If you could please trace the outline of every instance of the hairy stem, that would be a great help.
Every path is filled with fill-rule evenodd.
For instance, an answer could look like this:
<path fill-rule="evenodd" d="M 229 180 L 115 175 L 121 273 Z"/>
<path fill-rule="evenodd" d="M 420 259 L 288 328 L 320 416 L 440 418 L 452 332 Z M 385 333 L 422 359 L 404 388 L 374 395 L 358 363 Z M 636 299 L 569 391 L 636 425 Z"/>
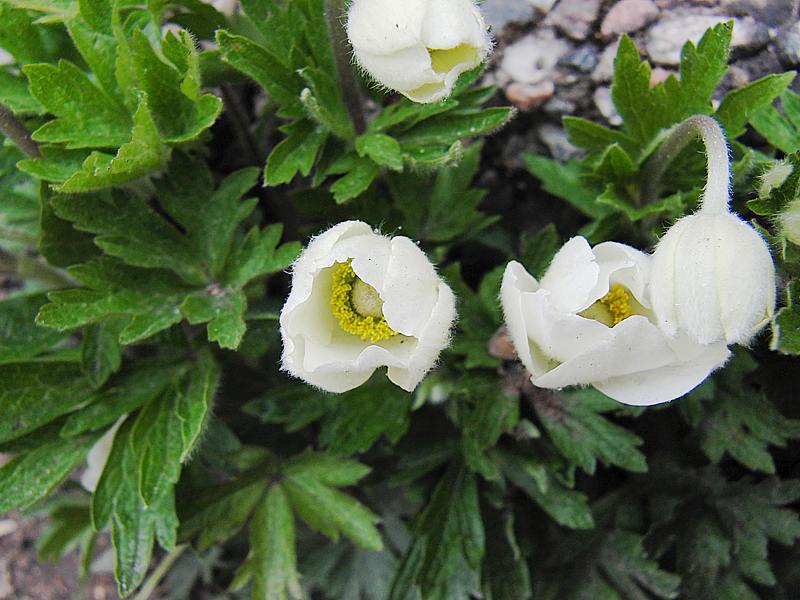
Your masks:
<path fill-rule="evenodd" d="M 335 65 L 344 101 L 351 118 L 356 134 L 359 135 L 367 129 L 363 109 L 362 95 L 351 65 L 349 49 L 349 43 L 345 29 L 342 22 L 345 14 L 345 0 L 325 0 L 325 17 L 328 31 L 331 41 Z"/>
<path fill-rule="evenodd" d="M 38 144 L 32 140 L 30 132 L 19 122 L 8 107 L 0 103 L 0 131 L 7 137 L 21 150 L 30 158 L 36 158 L 41 155 L 39 149 Z"/>
<path fill-rule="evenodd" d="M 46 284 L 53 289 L 59 289 L 76 286 L 77 282 L 62 270 L 53 267 L 32 257 L 23 255 L 18 256 L 0 249 L 0 274 L 16 275 L 23 279 L 34 279 Z"/>
<path fill-rule="evenodd" d="M 158 565 L 145 582 L 140 590 L 132 600 L 146 600 L 150 597 L 157 587 L 161 580 L 175 562 L 183 553 L 188 548 L 188 544 L 183 544 L 175 547 Z"/>
<path fill-rule="evenodd" d="M 654 201 L 658 195 L 662 179 L 669 165 L 695 137 L 700 137 L 706 149 L 707 161 L 707 181 L 701 201 L 701 210 L 708 212 L 723 212 L 728 210 L 730 195 L 730 161 L 727 141 L 724 133 L 718 122 L 712 118 L 704 115 L 696 115 L 686 119 L 673 129 L 658 149 L 648 160 L 643 170 L 642 178 L 643 200 L 647 203 Z"/>

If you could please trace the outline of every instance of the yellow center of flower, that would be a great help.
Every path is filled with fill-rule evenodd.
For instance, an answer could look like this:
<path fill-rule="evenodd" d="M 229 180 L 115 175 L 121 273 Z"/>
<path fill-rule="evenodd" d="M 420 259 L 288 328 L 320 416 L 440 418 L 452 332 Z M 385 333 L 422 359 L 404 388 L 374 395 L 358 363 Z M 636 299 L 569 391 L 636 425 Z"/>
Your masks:
<path fill-rule="evenodd" d="M 610 327 L 612 327 L 629 317 L 635 314 L 640 314 L 644 309 L 633 297 L 627 289 L 618 284 L 614 284 L 606 295 L 601 298 L 588 308 L 579 314 L 584 317 L 596 320 Z"/>
<path fill-rule="evenodd" d="M 357 336 L 365 341 L 376 343 L 398 334 L 390 328 L 383 315 L 382 308 L 383 302 L 375 288 L 358 278 L 351 266 L 351 260 L 341 263 L 337 263 L 333 266 L 330 304 L 333 314 L 338 321 L 341 328 L 346 332 Z"/>

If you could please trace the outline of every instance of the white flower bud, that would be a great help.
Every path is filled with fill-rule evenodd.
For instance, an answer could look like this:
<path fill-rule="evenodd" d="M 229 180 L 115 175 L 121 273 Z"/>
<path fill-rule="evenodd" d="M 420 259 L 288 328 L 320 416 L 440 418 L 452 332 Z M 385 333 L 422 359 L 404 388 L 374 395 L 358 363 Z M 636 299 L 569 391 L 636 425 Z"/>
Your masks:
<path fill-rule="evenodd" d="M 681 330 L 700 343 L 712 343 L 723 339 L 729 344 L 746 342 L 770 320 L 775 304 L 775 272 L 770 252 L 763 238 L 750 226 L 728 211 L 718 212 L 701 210 L 696 214 L 685 217 L 672 226 L 659 243 L 654 254 L 651 287 L 652 304 L 660 326 L 670 336 Z"/>
<path fill-rule="evenodd" d="M 774 265 L 766 242 L 752 227 L 730 212 L 728 206 L 730 199 L 729 185 L 730 171 L 727 143 L 723 132 L 718 123 L 707 116 L 695 116 L 683 122 L 664 146 L 680 146 L 694 135 L 699 135 L 705 144 L 708 158 L 708 177 L 700 208 L 695 214 L 682 218 L 671 227 L 659 242 L 654 252 L 650 287 L 652 306 L 659 326 L 669 337 L 682 333 L 703 345 L 723 341 L 727 343 L 747 343 L 769 320 L 773 314 L 776 294 Z"/>
<path fill-rule="evenodd" d="M 800 199 L 796 199 L 789 203 L 780 215 L 779 220 L 781 231 L 785 238 L 796 245 L 800 245 Z"/>
<path fill-rule="evenodd" d="M 490 53 L 491 43 L 483 18 L 472 0 L 353 0 L 348 13 L 347 32 L 357 62 L 378 84 L 399 92 L 417 102 L 427 103 L 439 101 L 449 95 L 459 75 L 479 65 Z"/>
<path fill-rule="evenodd" d="M 449 343 L 450 329 L 455 316 L 455 299 L 451 290 L 439 277 L 425 254 L 408 238 L 401 236 L 391 238 L 375 233 L 365 222 L 347 221 L 333 227 L 314 238 L 293 266 L 291 291 L 280 314 L 280 329 L 283 342 L 282 367 L 291 374 L 326 391 L 345 392 L 366 382 L 378 367 L 388 366 L 387 377 L 405 391 L 412 391 L 435 363 L 442 349 Z"/>

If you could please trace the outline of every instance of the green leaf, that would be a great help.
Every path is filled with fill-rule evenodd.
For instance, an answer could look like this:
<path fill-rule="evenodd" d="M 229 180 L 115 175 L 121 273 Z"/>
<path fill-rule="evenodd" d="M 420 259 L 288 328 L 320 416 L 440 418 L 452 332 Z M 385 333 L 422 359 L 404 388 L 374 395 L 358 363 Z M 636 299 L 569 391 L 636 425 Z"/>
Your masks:
<path fill-rule="evenodd" d="M 239 346 L 246 330 L 244 315 L 246 308 L 246 298 L 241 290 L 225 289 L 212 285 L 203 291 L 187 296 L 180 306 L 181 314 L 192 324 L 208 323 L 207 328 L 209 341 L 217 342 L 222 348 L 235 349 Z"/>
<path fill-rule="evenodd" d="M 569 489 L 557 479 L 550 464 L 534 456 L 503 450 L 495 450 L 492 454 L 507 479 L 522 490 L 532 499 L 555 521 L 559 524 L 572 529 L 591 529 L 594 525 L 594 520 L 585 495 Z"/>
<path fill-rule="evenodd" d="M 334 196 L 335 201 L 339 204 L 342 204 L 357 197 L 362 193 L 367 190 L 380 172 L 380 167 L 370 159 L 358 157 L 354 162 L 352 166 L 347 173 L 329 187 Z"/>
<path fill-rule="evenodd" d="M 482 573 L 486 600 L 529 600 L 532 594 L 529 570 L 516 538 L 513 513 L 501 511 L 486 507 L 483 511 L 486 533 L 486 550 Z"/>
<path fill-rule="evenodd" d="M 494 222 L 477 208 L 485 196 L 485 191 L 469 187 L 479 168 L 482 147 L 482 143 L 474 143 L 464 150 L 461 161 L 453 168 L 441 169 L 434 174 L 408 173 L 392 175 L 388 180 L 395 204 L 404 216 L 404 229 L 415 238 L 440 242 L 475 233 Z"/>
<path fill-rule="evenodd" d="M 121 372 L 110 379 L 107 385 L 92 396 L 91 403 L 68 415 L 61 429 L 61 436 L 71 436 L 80 434 L 86 431 L 96 431 L 110 426 L 120 417 L 137 409 L 157 396 L 161 395 L 167 386 L 178 381 L 190 366 L 186 363 L 177 363 L 164 360 L 140 359 L 125 366 Z"/>
<path fill-rule="evenodd" d="M 337 461 L 327 458 L 317 458 L 313 456 L 287 467 L 284 472 L 285 477 L 282 486 L 288 497 L 295 512 L 311 527 L 335 541 L 342 533 L 361 548 L 380 550 L 383 546 L 380 534 L 374 525 L 380 519 L 354 499 L 334 488 L 354 483 L 353 475 L 363 476 L 364 472 L 363 467 L 352 461 Z M 341 467 L 346 467 L 347 479 L 341 477 Z"/>
<path fill-rule="evenodd" d="M 560 246 L 560 238 L 554 224 L 551 223 L 534 234 L 523 233 L 520 239 L 520 259 L 526 270 L 536 278 L 541 278 L 545 273 Z"/>
<path fill-rule="evenodd" d="M 299 97 L 304 86 L 301 80 L 275 55 L 263 47 L 245 37 L 231 34 L 224 30 L 218 30 L 216 37 L 224 61 L 255 80 L 272 97 L 281 104 L 280 116 L 287 118 L 301 118 L 306 115 Z M 272 30 L 270 36 L 276 33 Z M 283 48 L 284 53 L 289 48 Z"/>
<path fill-rule="evenodd" d="M 534 397 L 534 404 L 537 414 L 549 436 L 563 456 L 590 474 L 595 472 L 597 460 L 608 466 L 614 465 L 634 472 L 647 472 L 646 457 L 635 447 L 642 444 L 642 439 L 605 418 L 602 414 L 616 410 L 620 405 L 592 388 L 578 391 L 551 393 L 542 391 Z"/>
<path fill-rule="evenodd" d="M 81 346 L 81 359 L 83 370 L 95 388 L 101 387 L 111 375 L 120 369 L 122 362 L 122 356 L 119 338 L 123 323 L 119 321 L 110 321 L 105 323 L 90 326 L 85 331 Z"/>
<path fill-rule="evenodd" d="M 111 523 L 111 536 L 116 555 L 115 574 L 120 595 L 124 597 L 133 592 L 143 579 L 149 566 L 154 542 L 156 538 L 164 549 L 171 550 L 174 546 L 178 522 L 175 514 L 173 490 L 171 486 L 166 493 L 148 506 L 139 495 L 139 477 L 138 458 L 131 444 L 131 433 L 134 423 L 129 419 L 118 430 L 109 456 L 93 497 L 92 516 L 95 529 L 100 530 L 110 519 Z"/>
<path fill-rule="evenodd" d="M 0 101 L 16 114 L 20 115 L 31 114 L 41 114 L 46 111 L 31 94 L 27 83 L 23 77 L 15 75 L 4 70 L 0 70 Z"/>
<path fill-rule="evenodd" d="M 361 157 L 369 157 L 376 163 L 396 171 L 402 171 L 403 167 L 403 160 L 402 149 L 399 142 L 394 138 L 388 135 L 379 133 L 367 133 L 356 138 L 355 144 L 356 150 Z"/>
<path fill-rule="evenodd" d="M 88 435 L 77 438 L 55 439 L 28 452 L 20 454 L 12 459 L 0 468 L 0 515 L 10 510 L 27 508 L 46 496 L 64 480 L 69 474 L 84 458 L 89 449 L 97 439 L 98 435 Z"/>
<path fill-rule="evenodd" d="M 181 470 L 181 465 L 194 447 L 205 425 L 219 380 L 219 371 L 209 354 L 202 354 L 199 360 L 177 385 L 167 387 L 163 395 L 153 398 L 138 414 L 130 432 L 130 445 L 137 457 L 139 475 L 138 490 L 145 505 L 151 506 L 159 502 L 178 480 Z"/>
<path fill-rule="evenodd" d="M 0 442 L 11 440 L 26 434 L 70 411 L 88 399 L 93 391 L 90 383 L 81 371 L 78 364 L 67 362 L 31 362 L 0 366 L 0 381 L 4 381 L 0 392 L 0 413 L 3 417 L 0 421 Z"/>
<path fill-rule="evenodd" d="M 340 542 L 334 545 L 326 544 L 304 555 L 301 567 L 303 582 L 307 589 L 312 589 L 321 593 L 327 598 L 335 598 L 339 600 L 386 600 L 389 586 L 396 560 L 390 551 L 386 550 L 379 552 L 361 550 L 345 542 Z"/>
<path fill-rule="evenodd" d="M 44 61 L 51 57 L 47 47 L 48 41 L 42 31 L 32 23 L 32 16 L 17 3 L 17 8 L 10 3 L 5 2 L 0 5 L 0 46 L 14 57 L 18 63 L 27 63 Z"/>
<path fill-rule="evenodd" d="M 265 170 L 265 185 L 272 186 L 288 183 L 299 173 L 303 176 L 308 176 L 322 147 L 326 137 L 326 133 L 314 123 L 308 120 L 300 120 L 281 128 L 288 136 L 274 147 L 268 158 Z"/>
<path fill-rule="evenodd" d="M 253 577 L 253 586 L 252 599 L 257 600 L 285 600 L 290 597 L 302 598 L 296 564 L 294 517 L 286 494 L 280 485 L 273 484 L 269 489 L 257 508 L 250 525 L 250 543 L 251 549 L 246 568 L 252 569 Z"/>
<path fill-rule="evenodd" d="M 57 66 L 46 64 L 28 64 L 22 69 L 29 81 L 31 93 L 37 101 L 56 117 L 35 131 L 32 136 L 36 141 L 65 143 L 67 148 L 108 147 L 118 147 L 129 141 L 132 123 L 129 115 L 90 81 L 87 75 L 70 62 L 61 59 Z"/>
<path fill-rule="evenodd" d="M 332 455 L 343 456 L 366 452 L 383 434 L 393 445 L 404 435 L 409 425 L 412 397 L 387 381 L 359 387 L 354 390 L 336 396 L 335 407 L 325 416 L 318 440 Z"/>
<path fill-rule="evenodd" d="M 315 121 L 336 136 L 345 140 L 351 139 L 354 135 L 351 121 L 341 95 L 341 89 L 337 82 L 329 73 L 317 68 L 305 67 L 298 71 L 308 87 L 303 89 L 300 95 L 300 99 L 308 115 Z"/>
<path fill-rule="evenodd" d="M 607 210 L 596 202 L 597 193 L 586 187 L 581 180 L 581 168 L 579 163 L 573 162 L 562 164 L 544 157 L 527 154 L 522 157 L 529 170 L 542 181 L 543 187 L 547 192 L 565 200 L 575 208 L 587 216 L 596 219 L 605 215 Z"/>
<path fill-rule="evenodd" d="M 478 501 L 477 482 L 474 476 L 460 464 L 453 462 L 435 489 L 430 501 L 414 526 L 415 539 L 395 574 L 389 598 L 393 600 L 409 597 L 408 593 L 415 592 L 417 597 L 433 600 L 445 600 L 449 598 L 465 597 L 458 590 L 459 578 L 477 581 L 484 553 L 485 534 Z"/>
<path fill-rule="evenodd" d="M 774 331 L 773 347 L 777 347 L 779 351 L 785 354 L 800 355 L 800 280 L 795 279 L 789 283 L 786 292 L 786 306 L 780 309 L 776 315 Z"/>
<path fill-rule="evenodd" d="M 252 280 L 267 275 L 285 270 L 291 265 L 300 253 L 302 248 L 299 242 L 288 242 L 278 246 L 283 233 L 283 224 L 278 223 L 267 226 L 262 230 L 253 227 L 232 252 L 226 267 L 226 273 L 223 279 L 228 285 L 235 287 L 242 287 Z"/>
<path fill-rule="evenodd" d="M 716 112 L 715 116 L 720 122 L 730 139 L 735 139 L 744 133 L 748 122 L 759 111 L 771 105 L 773 101 L 785 91 L 793 80 L 796 74 L 792 72 L 780 74 L 770 74 L 726 95 Z"/>
<path fill-rule="evenodd" d="M 147 96 L 143 96 L 140 105 L 133 117 L 134 123 L 130 141 L 121 145 L 115 156 L 101 152 L 92 152 L 82 165 L 81 170 L 73 174 L 61 184 L 54 187 L 57 191 L 67 193 L 86 192 L 122 184 L 137 179 L 166 166 L 169 156 L 169 150 L 163 143 L 148 106 Z"/>
<path fill-rule="evenodd" d="M 26 361 L 49 349 L 65 337 L 61 334 L 36 325 L 34 319 L 39 309 L 46 301 L 44 294 L 30 294 L 17 296 L 0 301 L 0 356 L 0 364 Z"/>
<path fill-rule="evenodd" d="M 398 136 L 398 140 L 405 145 L 422 146 L 430 144 L 436 144 L 449 145 L 466 137 L 475 137 L 488 134 L 506 124 L 515 114 L 514 108 L 494 107 L 480 110 L 467 110 L 443 114 L 426 120 Z"/>
<path fill-rule="evenodd" d="M 594 152 L 603 152 L 609 145 L 618 144 L 624 148 L 630 146 L 635 142 L 631 139 L 619 132 L 582 118 L 570 116 L 564 116 L 563 125 L 571 143 L 578 147 Z"/>
<path fill-rule="evenodd" d="M 743 352 L 737 352 L 724 370 L 714 375 L 714 395 L 701 403 L 702 417 L 692 419 L 700 438 L 700 447 L 712 463 L 718 463 L 726 453 L 750 469 L 770 473 L 775 473 L 775 465 L 768 449 L 769 445 L 785 446 L 789 439 L 800 439 L 800 420 L 784 418 L 767 398 L 763 391 L 748 381 L 748 376 L 757 366 L 752 358 Z"/>

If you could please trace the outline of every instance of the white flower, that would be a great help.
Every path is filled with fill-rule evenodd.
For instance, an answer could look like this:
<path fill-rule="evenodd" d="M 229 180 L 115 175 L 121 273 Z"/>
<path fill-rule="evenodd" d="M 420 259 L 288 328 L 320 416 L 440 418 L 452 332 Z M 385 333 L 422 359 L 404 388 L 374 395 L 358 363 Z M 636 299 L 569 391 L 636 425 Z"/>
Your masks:
<path fill-rule="evenodd" d="M 606 242 L 591 248 L 583 237 L 575 237 L 568 241 L 556 255 L 541 282 L 537 282 L 519 263 L 513 261 L 506 266 L 501 289 L 501 299 L 507 326 L 520 359 L 531 374 L 531 382 L 538 387 L 559 389 L 571 385 L 592 385 L 608 396 L 626 404 L 649 405 L 668 401 L 686 394 L 726 361 L 730 353 L 724 343 L 701 345 L 681 335 L 669 339 L 657 326 L 648 299 L 648 282 L 651 258 L 640 251 L 619 243 Z"/>
<path fill-rule="evenodd" d="M 347 220 L 314 237 L 293 266 L 291 291 L 280 314 L 280 329 L 283 341 L 282 367 L 289 373 L 313 385 L 331 392 L 344 392 L 363 384 L 379 366 L 388 366 L 388 379 L 405 390 L 412 391 L 434 364 L 441 350 L 448 344 L 451 325 L 455 317 L 455 299 L 450 289 L 438 276 L 426 256 L 410 239 L 400 236 L 392 238 L 377 234 L 364 222 Z"/>
<path fill-rule="evenodd" d="M 774 265 L 766 242 L 753 228 L 728 211 L 700 210 L 695 214 L 683 218 L 673 225 L 659 242 L 654 254 L 651 290 L 654 312 L 663 331 L 671 336 L 681 330 L 700 343 L 712 343 L 722 340 L 728 343 L 745 343 L 771 319 L 776 298 Z"/>
<path fill-rule="evenodd" d="M 701 344 L 711 344 L 721 340 L 729 343 L 746 343 L 772 318 L 776 297 L 775 270 L 767 244 L 757 231 L 730 211 L 730 165 L 727 142 L 723 131 L 717 122 L 705 115 L 688 118 L 671 136 L 682 143 L 698 134 L 706 146 L 708 176 L 699 211 L 677 221 L 660 240 L 654 252 L 650 287 L 654 310 L 660 327 L 669 337 L 684 333 Z"/>
<path fill-rule="evenodd" d="M 348 12 L 347 32 L 357 63 L 379 84 L 403 94 L 416 102 L 436 102 L 448 96 L 460 74 L 480 64 L 490 52 L 491 44 L 483 18 L 472 0 L 353 0 Z"/>
<path fill-rule="evenodd" d="M 124 417 L 118 420 L 92 447 L 87 456 L 87 467 L 81 477 L 80 482 L 83 488 L 90 492 L 94 492 L 109 456 L 113 443 L 115 435 L 120 426 L 124 420 Z"/>

